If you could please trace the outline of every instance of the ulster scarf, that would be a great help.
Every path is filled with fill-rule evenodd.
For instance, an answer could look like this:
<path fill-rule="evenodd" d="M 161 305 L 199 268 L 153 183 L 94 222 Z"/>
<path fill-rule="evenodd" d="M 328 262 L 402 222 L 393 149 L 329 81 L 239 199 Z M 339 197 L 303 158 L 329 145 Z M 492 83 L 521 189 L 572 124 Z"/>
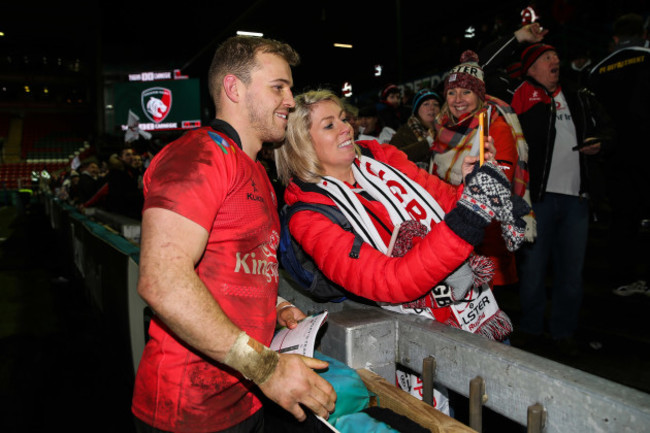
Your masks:
<path fill-rule="evenodd" d="M 452 310 L 447 324 L 497 340 L 502 340 L 511 332 L 512 326 L 508 318 L 498 307 L 485 280 L 485 272 L 478 278 L 479 268 L 484 270 L 489 267 L 482 258 L 476 256 L 466 262 L 445 280 L 454 288 L 465 286 L 461 299 L 451 304 L 449 296 L 440 296 L 440 285 L 418 301 L 401 305 L 381 305 L 385 308 L 402 313 L 423 315 L 435 320 L 434 311 L 439 308 Z M 409 236 L 423 236 L 436 224 L 443 220 L 445 212 L 429 192 L 399 171 L 379 161 L 362 155 L 352 166 L 353 174 L 356 182 L 365 192 L 385 206 L 395 227 L 394 231 L 399 232 L 403 224 L 402 234 Z M 397 251 L 389 251 L 391 245 L 387 245 L 379 234 L 367 212 L 353 190 L 343 182 L 325 175 L 318 184 L 336 204 L 355 230 L 365 241 L 376 249 L 387 255 L 403 255 L 412 245 L 409 239 L 406 243 L 403 238 L 398 243 Z M 476 314 L 475 305 L 489 306 Z M 447 298 L 447 302 L 440 301 Z"/>

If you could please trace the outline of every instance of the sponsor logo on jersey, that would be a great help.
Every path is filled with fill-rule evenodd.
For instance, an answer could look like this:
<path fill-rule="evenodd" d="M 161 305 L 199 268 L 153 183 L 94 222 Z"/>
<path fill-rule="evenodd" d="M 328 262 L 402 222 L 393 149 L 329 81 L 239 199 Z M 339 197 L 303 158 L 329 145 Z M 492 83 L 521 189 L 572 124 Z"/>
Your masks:
<path fill-rule="evenodd" d="M 253 188 L 253 192 L 249 192 L 246 196 L 248 200 L 259 201 L 257 202 L 264 203 L 264 199 L 261 195 L 255 194 L 259 191 L 256 185 L 254 180 L 251 180 L 251 187 Z"/>
<path fill-rule="evenodd" d="M 236 262 L 234 271 L 246 274 L 263 276 L 267 282 L 278 281 L 279 277 L 277 255 L 277 248 L 279 244 L 279 234 L 273 230 L 270 236 L 268 242 L 261 247 L 258 252 L 254 252 L 246 253 L 236 252 Z"/>
<path fill-rule="evenodd" d="M 224 154 L 228 154 L 228 150 L 232 150 L 234 152 L 236 148 L 234 146 L 230 146 L 230 145 L 226 139 L 217 133 L 212 131 L 208 131 L 208 136 L 217 144 Z"/>

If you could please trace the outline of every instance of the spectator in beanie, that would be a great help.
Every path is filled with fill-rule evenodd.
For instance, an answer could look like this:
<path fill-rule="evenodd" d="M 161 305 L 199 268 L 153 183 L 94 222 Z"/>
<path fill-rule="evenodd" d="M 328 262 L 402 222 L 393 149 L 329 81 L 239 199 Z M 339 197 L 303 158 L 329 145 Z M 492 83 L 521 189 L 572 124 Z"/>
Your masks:
<path fill-rule="evenodd" d="M 523 80 L 520 56 L 521 51 L 530 44 L 541 42 L 549 31 L 536 22 L 535 23 L 525 24 L 510 35 L 499 38 L 485 46 L 478 54 L 483 63 L 481 65 L 485 73 L 486 87 L 488 93 L 506 101 L 510 101 L 515 89 Z"/>
<path fill-rule="evenodd" d="M 409 159 L 419 165 L 420 167 L 428 170 L 431 153 L 430 147 L 433 143 L 435 135 L 433 127 L 434 121 L 440 110 L 442 102 L 442 98 L 436 93 L 427 88 L 417 92 L 413 99 L 412 108 L 412 113 L 405 124 L 400 127 L 392 138 L 390 143 L 406 153 Z"/>
<path fill-rule="evenodd" d="M 378 116 L 382 121 L 384 125 L 396 130 L 403 124 L 405 123 L 410 114 L 410 112 L 401 105 L 401 91 L 399 87 L 394 84 L 388 84 L 380 93 L 379 98 L 379 102 L 377 105 L 377 110 Z"/>
<path fill-rule="evenodd" d="M 522 71 L 525 80 L 515 90 L 511 104 L 518 116 L 529 148 L 530 190 L 533 210 L 537 220 L 537 237 L 535 242 L 524 245 L 519 252 L 519 289 L 522 312 L 520 328 L 525 334 L 524 344 L 528 341 L 535 343 L 545 332 L 546 288 L 548 264 L 552 265 L 551 306 L 549 325 L 550 337 L 565 355 L 577 355 L 578 349 L 574 336 L 577 327 L 583 292 L 582 275 L 588 234 L 590 210 L 588 171 L 586 167 L 588 160 L 598 154 L 614 137 L 611 121 L 592 93 L 584 88 L 579 91 L 560 85 L 560 59 L 554 46 L 537 42 L 525 48 L 521 55 Z"/>
<path fill-rule="evenodd" d="M 521 197 L 526 198 L 526 144 L 523 138 L 520 125 L 512 109 L 503 101 L 486 93 L 483 70 L 479 65 L 477 53 L 467 50 L 461 55 L 460 64 L 452 68 L 444 83 L 444 94 L 445 100 L 440 114 L 435 121 L 436 138 L 433 144 L 432 172 L 453 185 L 459 185 L 462 181 L 462 159 L 477 149 L 480 142 L 479 117 L 482 113 L 485 117 L 484 125 L 487 134 L 493 138 L 496 151 L 495 157 L 499 167 L 506 177 L 512 192 Z M 499 224 L 492 223 L 487 227 L 484 241 L 476 248 L 477 253 L 488 257 L 495 266 L 494 286 L 512 285 L 518 281 L 514 251 L 504 242 Z M 532 225 L 529 214 L 525 220 L 527 225 Z"/>

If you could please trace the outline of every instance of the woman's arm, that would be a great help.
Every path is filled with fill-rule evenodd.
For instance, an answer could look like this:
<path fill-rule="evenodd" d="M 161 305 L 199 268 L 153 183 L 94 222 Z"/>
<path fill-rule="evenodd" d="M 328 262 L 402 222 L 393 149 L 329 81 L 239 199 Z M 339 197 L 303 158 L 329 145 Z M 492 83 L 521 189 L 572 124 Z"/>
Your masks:
<path fill-rule="evenodd" d="M 292 216 L 289 226 L 292 235 L 303 248 L 313 259 L 324 275 L 353 294 L 378 302 L 402 303 L 414 300 L 424 295 L 437 283 L 441 281 L 465 261 L 474 248 L 459 237 L 443 222 L 435 225 L 426 237 L 415 244 L 411 250 L 402 257 L 396 258 L 387 256 L 364 242 L 357 259 L 349 256 L 355 238 L 354 234 L 345 230 L 320 213 L 311 211 L 301 211 Z"/>

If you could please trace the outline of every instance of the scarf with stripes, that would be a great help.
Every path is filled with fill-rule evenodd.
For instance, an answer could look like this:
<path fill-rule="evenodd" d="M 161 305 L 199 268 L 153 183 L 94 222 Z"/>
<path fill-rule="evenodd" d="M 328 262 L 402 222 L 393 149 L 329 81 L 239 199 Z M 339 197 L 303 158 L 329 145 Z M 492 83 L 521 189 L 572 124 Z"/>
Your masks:
<path fill-rule="evenodd" d="M 396 169 L 369 157 L 362 155 L 352 167 L 355 180 L 357 185 L 386 208 L 395 227 L 408 220 L 414 220 L 423 224 L 428 232 L 433 225 L 441 222 L 446 213 L 428 191 Z M 328 176 L 323 176 L 318 185 L 325 190 L 364 241 L 383 253 L 387 254 L 389 245 L 385 243 L 363 205 L 357 197 L 353 189 L 349 188 L 344 182 Z"/>
<path fill-rule="evenodd" d="M 352 165 L 354 179 L 361 189 L 383 205 L 387 210 L 396 231 L 403 222 L 414 221 L 421 223 L 428 233 L 433 226 L 444 219 L 445 211 L 428 191 L 395 168 L 362 154 Z M 390 247 L 380 235 L 362 203 L 355 194 L 355 190 L 348 187 L 343 181 L 324 175 L 318 184 L 334 202 L 348 220 L 357 234 L 361 236 L 365 242 L 384 254 L 391 255 Z M 470 289 L 465 299 L 448 307 L 435 307 L 442 309 L 452 309 L 455 313 L 446 315 L 450 318 L 446 323 L 455 327 L 482 334 L 490 339 L 501 340 L 512 330 L 508 317 L 499 309 L 487 322 L 479 323 L 479 317 L 473 322 L 461 327 L 458 318 L 463 316 L 469 302 L 477 299 L 482 290 L 491 291 L 484 281 L 478 288 Z M 432 296 L 426 295 L 418 301 L 399 305 L 380 303 L 382 307 L 399 313 L 423 315 L 436 320 L 431 311 L 434 307 L 431 301 Z M 466 275 L 477 275 L 470 265 L 471 259 L 460 265 Z M 492 303 L 497 304 L 490 292 Z"/>

